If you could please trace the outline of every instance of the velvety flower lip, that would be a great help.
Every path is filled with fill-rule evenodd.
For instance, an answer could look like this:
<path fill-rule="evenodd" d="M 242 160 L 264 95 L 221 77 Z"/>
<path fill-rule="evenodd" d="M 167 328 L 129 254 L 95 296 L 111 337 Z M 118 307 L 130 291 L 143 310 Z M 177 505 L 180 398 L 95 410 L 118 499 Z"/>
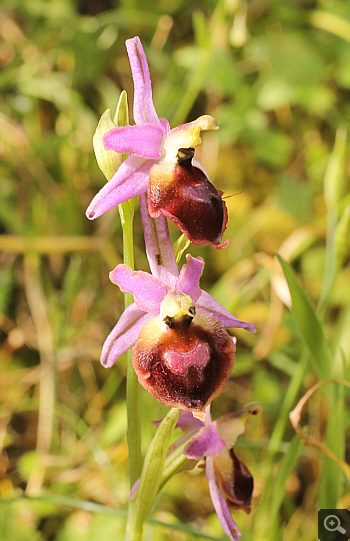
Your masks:
<path fill-rule="evenodd" d="M 178 126 L 171 130 L 167 120 L 158 118 L 153 102 L 151 81 L 146 57 L 139 38 L 135 37 L 126 41 L 126 45 L 130 63 L 134 85 L 133 113 L 135 125 L 114 127 L 103 136 L 103 143 L 106 150 L 113 150 L 118 153 L 131 153 L 118 169 L 112 178 L 98 193 L 93 199 L 86 212 L 88 219 L 94 219 L 124 201 L 149 191 L 148 207 L 151 216 L 155 218 L 162 214 L 172 220 L 193 243 L 198 245 L 210 244 L 217 248 L 226 247 L 229 241 L 221 243 L 222 236 L 226 228 L 227 218 L 227 209 L 220 192 L 211 183 L 206 172 L 198 163 L 192 162 L 194 147 L 201 142 L 200 135 L 201 131 L 219 129 L 215 119 L 209 115 L 204 115 L 192 122 Z"/>
<path fill-rule="evenodd" d="M 221 243 L 221 239 L 226 228 L 228 219 L 226 206 L 221 196 L 222 192 L 218 191 L 209 180 L 205 171 L 197 162 L 192 162 L 194 148 L 179 148 L 176 157 L 176 163 L 167 156 L 151 168 L 148 187 L 148 206 L 151 217 L 156 218 L 162 214 L 171 219 L 190 240 L 195 245 L 211 244 L 216 248 L 225 248 L 229 242 Z"/>
<path fill-rule="evenodd" d="M 202 422 L 195 418 L 188 412 L 180 412 L 178 421 L 176 426 L 194 435 L 184 449 L 184 454 L 187 458 L 197 460 L 206 460 L 206 472 L 210 493 L 214 508 L 224 531 L 231 541 L 240 541 L 241 534 L 228 509 L 243 509 L 247 512 L 250 512 L 253 488 L 253 479 L 248 469 L 243 462 L 238 459 L 234 451 L 234 447 L 238 436 L 244 432 L 246 419 L 252 415 L 259 415 L 262 411 L 261 405 L 255 402 L 238 411 L 223 416 L 215 421 L 211 421 L 209 405 L 206 411 L 206 419 Z"/>

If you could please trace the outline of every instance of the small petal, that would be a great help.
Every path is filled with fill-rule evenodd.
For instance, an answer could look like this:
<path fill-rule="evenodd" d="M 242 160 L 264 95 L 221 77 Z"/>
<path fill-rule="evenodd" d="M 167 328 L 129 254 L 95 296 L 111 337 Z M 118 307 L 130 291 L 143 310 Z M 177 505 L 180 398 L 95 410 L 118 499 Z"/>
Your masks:
<path fill-rule="evenodd" d="M 245 423 L 248 417 L 261 414 L 263 410 L 262 406 L 257 402 L 253 402 L 241 409 L 224 415 L 217 419 L 217 431 L 220 438 L 225 441 L 227 448 L 232 448 L 235 444 L 238 436 L 244 432 L 245 428 Z"/>
<path fill-rule="evenodd" d="M 146 252 L 152 274 L 159 279 L 170 288 L 173 288 L 179 275 L 175 256 L 170 236 L 166 218 L 162 215 L 155 219 L 151 219 L 148 210 L 147 198 L 146 194 L 142 194 L 140 198 L 140 209 L 145 240 Z"/>
<path fill-rule="evenodd" d="M 218 517 L 220 523 L 224 531 L 231 541 L 240 541 L 241 537 L 241 534 L 229 511 L 228 507 L 216 480 L 214 466 L 214 460 L 211 456 L 206 459 L 206 473 L 208 481 L 209 489 L 213 505 Z"/>
<path fill-rule="evenodd" d="M 204 266 L 204 260 L 200 257 L 194 258 L 189 254 L 186 255 L 187 263 L 181 268 L 180 275 L 175 285 L 175 289 L 177 289 L 182 292 L 190 296 L 195 303 L 201 294 L 201 290 L 199 286 L 199 279 L 202 274 Z"/>
<path fill-rule="evenodd" d="M 193 416 L 192 412 L 188 411 L 180 411 L 178 420 L 175 428 L 179 428 L 186 432 L 191 432 L 200 430 L 204 426 L 203 422 Z M 155 421 L 150 421 L 154 426 L 158 426 L 162 421 L 163 417 L 162 419 Z M 173 445 L 177 446 L 179 440 L 177 440 Z"/>
<path fill-rule="evenodd" d="M 165 135 L 167 135 L 169 133 L 170 129 L 170 125 L 167 119 L 165 118 L 160 118 L 159 121 Z"/>
<path fill-rule="evenodd" d="M 164 144 L 167 159 L 175 159 L 179 148 L 188 148 L 197 146 L 201 142 L 200 137 L 200 131 L 215 130 L 219 129 L 216 121 L 211 115 L 204 115 L 191 122 L 178 126 L 171 130 L 167 136 Z"/>
<path fill-rule="evenodd" d="M 206 456 L 218 456 L 225 448 L 225 442 L 219 438 L 216 429 L 216 422 L 212 422 L 201 429 L 191 440 L 186 446 L 184 450 L 184 455 L 188 458 L 197 460 L 201 460 Z"/>
<path fill-rule="evenodd" d="M 180 428 L 184 431 L 189 431 L 198 430 L 204 426 L 202 421 L 201 421 L 193 416 L 192 412 L 188 411 L 180 411 L 179 416 L 177 423 L 176 428 Z"/>
<path fill-rule="evenodd" d="M 126 44 L 134 85 L 134 96 L 133 115 L 136 124 L 148 123 L 161 125 L 153 104 L 151 80 L 146 56 L 139 37 L 138 36 L 127 40 Z"/>
<path fill-rule="evenodd" d="M 158 125 L 152 124 L 139 124 L 139 125 L 116 127 L 112 129 L 103 136 L 103 143 L 106 150 L 113 150 L 118 153 L 128 153 L 130 152 L 138 156 L 150 159 L 157 159 L 162 155 L 163 151 L 162 142 L 164 135 L 162 128 Z"/>
<path fill-rule="evenodd" d="M 202 290 L 201 295 L 196 302 L 196 305 L 206 310 L 215 316 L 223 325 L 223 326 L 228 328 L 233 327 L 240 328 L 244 328 L 252 332 L 256 332 L 256 329 L 254 325 L 250 323 L 244 322 L 240 320 L 234 316 L 226 309 L 215 299 L 208 293 Z"/>
<path fill-rule="evenodd" d="M 103 346 L 101 356 L 101 364 L 107 368 L 111 367 L 119 357 L 134 345 L 138 338 L 141 329 L 147 321 L 153 315 L 147 314 L 138 308 L 135 303 L 132 303 L 123 313 L 118 322 L 107 338 Z"/>
<path fill-rule="evenodd" d="M 127 292 L 133 294 L 136 305 L 139 309 L 154 314 L 159 312 L 161 303 L 167 293 L 167 289 L 162 283 L 162 282 L 152 275 L 146 272 L 140 271 L 133 271 L 128 265 L 120 264 L 109 274 L 110 280 L 120 288 L 123 293 Z"/>
<path fill-rule="evenodd" d="M 121 165 L 110 181 L 106 183 L 93 199 L 90 204 L 86 212 L 87 218 L 91 220 L 96 218 L 123 202 L 147 191 L 150 167 L 154 164 L 154 160 L 147 160 L 143 158 L 132 155 L 130 155 Z"/>

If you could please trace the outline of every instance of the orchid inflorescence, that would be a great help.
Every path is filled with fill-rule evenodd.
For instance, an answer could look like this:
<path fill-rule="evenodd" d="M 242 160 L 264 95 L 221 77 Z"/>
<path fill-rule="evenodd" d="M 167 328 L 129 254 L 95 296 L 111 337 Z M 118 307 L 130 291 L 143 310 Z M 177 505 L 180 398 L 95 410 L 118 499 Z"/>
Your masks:
<path fill-rule="evenodd" d="M 205 264 L 201 257 L 186 256 L 187 261 L 179 272 L 167 224 L 168 217 L 192 243 L 198 245 L 209 244 L 216 248 L 225 248 L 229 241 L 221 242 L 227 223 L 227 210 L 220 191 L 216 190 L 203 167 L 194 158 L 195 146 L 199 144 L 201 131 L 218 129 L 215 119 L 207 114 L 196 120 L 171 129 L 167 120 L 158 118 L 153 102 L 150 76 L 146 57 L 139 38 L 135 37 L 126 41 L 134 85 L 133 114 L 135 125 L 115 125 L 109 120 L 104 123 L 105 129 L 101 131 L 101 121 L 93 143 L 100 167 L 110 179 L 93 199 L 86 212 L 88 219 L 94 219 L 110 209 L 136 196 L 140 196 L 140 207 L 147 256 L 151 272 L 135 271 L 127 264 L 120 264 L 110 274 L 110 279 L 122 292 L 132 294 L 134 301 L 127 306 L 116 325 L 107 338 L 102 349 L 101 362 L 106 368 L 111 367 L 119 357 L 133 346 L 132 363 L 140 384 L 162 404 L 181 410 L 176 426 L 186 431 L 188 436 L 182 457 L 197 461 L 205 460 L 207 477 L 213 504 L 225 532 L 232 541 L 238 541 L 241 535 L 230 514 L 229 508 L 250 510 L 253 486 L 252 476 L 233 450 L 237 438 L 244 430 L 244 422 L 250 415 L 260 413 L 260 406 L 255 404 L 212 421 L 210 415 L 210 404 L 225 388 L 235 362 L 236 338 L 230 336 L 225 328 L 243 328 L 255 333 L 254 325 L 239 320 L 198 285 Z M 106 164 L 112 152 L 115 159 L 109 162 L 117 169 L 106 173 Z M 123 162 L 122 155 L 129 154 Z"/>

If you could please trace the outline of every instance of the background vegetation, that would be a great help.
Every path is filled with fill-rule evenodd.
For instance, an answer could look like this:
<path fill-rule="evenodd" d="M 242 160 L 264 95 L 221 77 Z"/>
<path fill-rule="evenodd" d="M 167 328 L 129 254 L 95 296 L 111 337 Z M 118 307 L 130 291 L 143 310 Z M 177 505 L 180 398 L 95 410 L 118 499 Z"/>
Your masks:
<path fill-rule="evenodd" d="M 190 252 L 207 259 L 202 285 L 238 317 L 256 324 L 256 335 L 238 331 L 237 363 L 224 394 L 212 404 L 215 417 L 256 399 L 264 406 L 264 415 L 250 420 L 236 452 L 249 466 L 256 480 L 252 515 L 235 512 L 245 541 L 314 541 L 317 536 L 317 508 L 350 508 L 345 463 L 335 461 L 304 438 L 315 437 L 343 460 L 349 457 L 349 430 L 344 409 L 349 402 L 349 390 L 340 383 L 328 383 L 318 389 L 307 402 L 301 422 L 305 437 L 297 436 L 287 416 L 308 389 L 327 378 L 349 380 L 350 323 L 349 198 L 347 179 L 346 136 L 349 127 L 350 53 L 350 5 L 342 0 L 213 0 L 188 2 L 183 0 L 3 0 L 0 10 L 0 84 L 2 96 L 0 119 L 0 261 L 0 401 L 1 407 L 0 430 L 0 541 L 93 541 L 122 539 L 128 495 L 124 358 L 108 371 L 98 364 L 101 345 L 123 310 L 123 295 L 108 281 L 108 272 L 123 258 L 119 213 L 111 211 L 91 224 L 84 216 L 86 206 L 105 181 L 92 152 L 92 137 L 100 115 L 108 108 L 114 109 L 122 88 L 132 97 L 132 84 L 124 40 L 139 34 L 149 59 L 157 111 L 174 126 L 208 112 L 217 118 L 221 132 L 205 134 L 196 155 L 209 172 L 215 185 L 225 192 L 230 217 L 226 237 L 232 240 L 226 251 L 190 247 Z M 150 521 L 145 529 L 145 540 L 224 539 L 211 503 L 203 470 L 175 475 L 157 499 L 152 520 L 172 525 L 170 529 Z M 155 431 L 149 420 L 163 416 L 165 409 L 144 391 L 142 401 L 144 451 Z M 135 267 L 147 270 L 140 217 L 135 210 Z M 274 253 L 278 252 L 292 265 L 283 264 L 287 281 Z M 171 229 L 175 242 L 179 231 Z"/>

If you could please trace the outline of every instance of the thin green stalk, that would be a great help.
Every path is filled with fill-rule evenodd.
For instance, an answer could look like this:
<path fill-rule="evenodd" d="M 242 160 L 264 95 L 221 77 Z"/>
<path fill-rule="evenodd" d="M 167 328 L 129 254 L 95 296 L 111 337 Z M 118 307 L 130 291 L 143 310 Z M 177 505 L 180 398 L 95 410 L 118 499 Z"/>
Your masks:
<path fill-rule="evenodd" d="M 140 475 L 142 462 L 141 449 L 140 393 L 140 387 L 134 370 L 132 364 L 132 352 L 130 349 L 127 354 L 127 394 L 126 398 L 127 406 L 127 436 L 129 455 L 129 478 L 132 487 Z M 109 109 L 102 115 L 93 138 L 93 145 L 97 161 L 100 168 L 108 180 L 111 179 L 122 162 L 126 159 L 127 155 L 105 150 L 103 142 L 103 135 L 116 126 L 124 126 L 129 124 L 128 111 L 127 95 L 124 90 L 120 96 L 113 122 L 111 118 Z M 123 262 L 134 269 L 133 234 L 133 200 L 128 200 L 118 206 L 121 222 L 123 234 Z M 133 296 L 128 293 L 125 293 L 125 309 L 133 302 Z"/>
<path fill-rule="evenodd" d="M 140 389 L 137 377 L 132 365 L 132 350 L 129 350 L 127 354 L 127 384 L 126 391 L 127 413 L 127 421 L 128 425 L 127 432 L 127 437 L 129 456 L 129 473 L 130 487 L 132 487 L 140 475 L 142 463 L 141 446 L 141 424 L 140 419 L 141 413 Z"/>
<path fill-rule="evenodd" d="M 141 474 L 142 463 L 141 444 L 141 417 L 140 394 L 140 388 L 137 377 L 132 365 L 132 350 L 127 351 L 127 373 L 126 394 L 127 416 L 127 436 L 129 459 L 129 473 L 130 487 L 132 487 Z M 132 199 L 118 205 L 123 234 L 123 262 L 134 269 L 133 230 L 134 203 Z M 124 126 L 129 124 L 127 95 L 124 90 L 120 96 L 115 115 L 113 121 L 116 126 Z M 129 293 L 124 293 L 125 309 L 133 302 L 133 296 Z M 118 156 L 122 163 L 126 158 L 127 154 L 123 154 Z M 110 159 L 115 159 L 115 155 L 111 155 Z"/>
<path fill-rule="evenodd" d="M 141 452 L 141 418 L 140 395 L 140 388 L 137 377 L 132 364 L 132 350 L 127 351 L 127 376 L 126 393 L 127 415 L 127 437 L 129 456 L 129 474 L 130 486 L 132 487 L 141 474 L 142 457 Z M 119 205 L 119 210 L 123 233 L 123 261 L 134 270 L 133 235 L 133 210 L 131 201 L 127 201 Z M 125 309 L 133 302 L 133 296 L 129 293 L 124 293 Z"/>

